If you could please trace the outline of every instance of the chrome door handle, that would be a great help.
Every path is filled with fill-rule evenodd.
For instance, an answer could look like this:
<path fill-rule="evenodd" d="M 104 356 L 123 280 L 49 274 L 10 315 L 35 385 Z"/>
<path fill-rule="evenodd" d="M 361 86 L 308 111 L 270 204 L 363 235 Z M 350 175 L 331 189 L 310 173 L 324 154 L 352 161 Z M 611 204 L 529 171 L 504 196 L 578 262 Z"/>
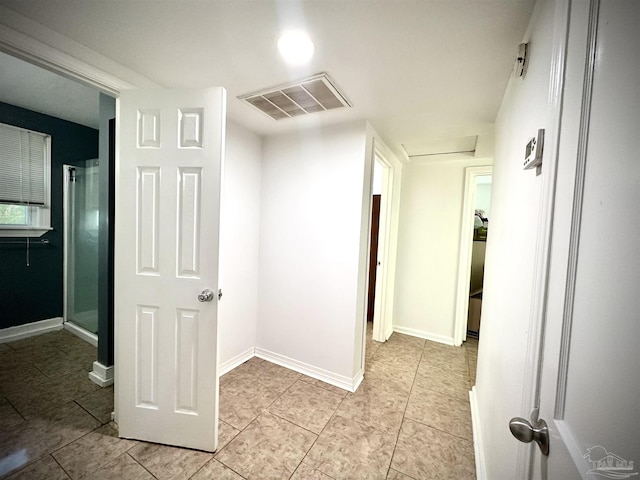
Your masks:
<path fill-rule="evenodd" d="M 515 417 L 510 420 L 509 425 L 510 430 L 514 437 L 520 441 L 526 443 L 534 441 L 538 444 L 543 455 L 548 456 L 549 454 L 549 434 L 547 425 L 545 421 L 541 419 L 537 420 L 533 425 L 526 419 L 519 417 Z"/>
<path fill-rule="evenodd" d="M 214 293 L 209 289 L 204 289 L 198 296 L 198 301 L 201 302 L 211 302 L 214 297 Z"/>

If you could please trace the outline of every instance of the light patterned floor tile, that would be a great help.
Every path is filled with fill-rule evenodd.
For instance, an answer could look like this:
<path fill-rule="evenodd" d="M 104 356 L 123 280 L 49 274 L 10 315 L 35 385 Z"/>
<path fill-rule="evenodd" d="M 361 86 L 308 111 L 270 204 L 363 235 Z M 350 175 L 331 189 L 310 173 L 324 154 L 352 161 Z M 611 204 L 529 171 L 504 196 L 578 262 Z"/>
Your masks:
<path fill-rule="evenodd" d="M 244 477 L 252 479 L 270 479 L 289 478 L 294 472 L 317 437 L 316 435 L 283 419 L 266 412 L 260 416 L 216 455 L 216 459 Z"/>
<path fill-rule="evenodd" d="M 111 420 L 111 416 L 114 409 L 114 387 L 112 386 L 99 389 L 75 400 L 77 403 L 103 424 L 109 423 Z"/>
<path fill-rule="evenodd" d="M 124 454 L 119 457 L 104 467 L 85 478 L 88 480 L 155 480 L 154 476 L 152 475 L 139 464 L 131 457 L 127 454 Z"/>
<path fill-rule="evenodd" d="M 23 469 L 7 478 L 7 480 L 34 480 L 38 479 L 55 480 L 69 480 L 70 478 L 65 472 L 51 456 L 47 455 Z"/>
<path fill-rule="evenodd" d="M 441 430 L 466 440 L 473 441 L 473 436 L 471 422 L 471 415 L 469 401 L 414 386 L 406 410 L 405 417 Z"/>
<path fill-rule="evenodd" d="M 416 479 L 433 480 L 475 480 L 475 466 L 473 445 L 471 441 L 466 441 L 452 435 L 408 419 L 403 423 L 391 464 L 391 468 Z"/>
<path fill-rule="evenodd" d="M 158 480 L 177 480 L 188 479 L 211 459 L 213 455 L 209 453 L 157 444 L 153 444 L 141 442 L 136 446 L 129 450 L 128 454 L 155 476 Z"/>
<path fill-rule="evenodd" d="M 137 442 L 118 438 L 118 433 L 114 423 L 105 425 L 59 450 L 52 454 L 54 458 L 74 480 L 78 480 L 83 478 L 103 467 L 135 446 Z"/>
<path fill-rule="evenodd" d="M 342 401 L 343 396 L 329 391 L 302 381 L 297 381 L 266 410 L 297 425 L 316 433 L 320 433 Z"/>
<path fill-rule="evenodd" d="M 193 480 L 243 480 L 243 477 L 242 477 L 215 459 L 212 459 L 190 479 Z"/>
<path fill-rule="evenodd" d="M 236 480 L 259 478 L 290 478 L 294 480 L 385 479 L 402 480 L 475 478 L 467 390 L 474 383 L 477 360 L 477 341 L 468 341 L 461 349 L 395 333 L 386 344 L 371 341 L 371 325 L 368 330 L 365 379 L 355 394 L 255 357 L 221 377 L 219 445 L 216 455 L 184 449 L 142 443 L 126 449 L 129 441 L 116 438 L 111 424 L 92 431 L 109 421 L 113 405 L 113 389 L 100 389 L 88 381 L 86 373 L 95 357 L 95 348 L 64 330 L 0 345 L 0 468 L 0 476 L 13 472 L 12 479 L 70 480 L 53 456 L 66 466 L 75 480 L 147 480 L 177 478 Z"/>
<path fill-rule="evenodd" d="M 280 394 L 279 390 L 254 382 L 242 379 L 232 382 L 220 391 L 220 398 L 219 411 L 220 419 L 238 429 L 243 429 L 277 399 Z"/>
<path fill-rule="evenodd" d="M 217 451 L 220 451 L 225 446 L 234 438 L 241 432 L 241 431 L 221 420 L 219 420 L 218 437 L 218 442 Z"/>
<path fill-rule="evenodd" d="M 34 461 L 45 455 L 53 452 L 92 431 L 101 425 L 94 418 L 73 402 L 55 407 L 39 416 L 4 432 L 0 439 L 0 459 L 13 458 L 14 462 L 5 462 L 0 465 L 0 476 Z"/>
<path fill-rule="evenodd" d="M 314 469 L 303 462 L 299 465 L 294 474 L 291 478 L 291 480 L 333 480 L 332 478 L 319 471 Z"/>
<path fill-rule="evenodd" d="M 426 363 L 421 363 L 416 375 L 415 384 L 420 387 L 441 393 L 457 397 L 463 400 L 468 400 L 469 396 L 470 385 L 469 376 L 466 374 L 443 370 L 442 368 L 433 366 Z"/>
<path fill-rule="evenodd" d="M 337 480 L 368 479 L 384 479 L 387 473 L 395 444 L 395 436 L 382 433 L 377 430 L 341 416 L 335 415 L 325 428 L 305 458 L 304 463 L 317 470 Z"/>
<path fill-rule="evenodd" d="M 314 378 L 309 377 L 305 375 L 301 375 L 298 381 L 303 381 L 312 385 L 322 388 L 331 392 L 342 396 L 343 397 L 349 392 L 342 388 L 335 386 Z"/>
<path fill-rule="evenodd" d="M 365 379 L 355 393 L 348 394 L 342 402 L 336 413 L 342 416 L 387 433 L 397 434 L 402 422 L 404 411 L 409 397 L 404 392 L 391 389 L 382 384 L 372 384 Z"/>
<path fill-rule="evenodd" d="M 387 475 L 386 480 L 416 480 L 411 477 L 395 470 L 391 469 L 389 469 L 389 473 Z"/>

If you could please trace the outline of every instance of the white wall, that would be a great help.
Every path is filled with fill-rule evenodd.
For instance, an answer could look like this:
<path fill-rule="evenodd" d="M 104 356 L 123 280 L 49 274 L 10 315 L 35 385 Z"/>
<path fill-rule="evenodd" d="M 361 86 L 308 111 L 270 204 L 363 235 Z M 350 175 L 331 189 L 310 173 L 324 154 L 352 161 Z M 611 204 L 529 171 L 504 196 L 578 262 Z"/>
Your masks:
<path fill-rule="evenodd" d="M 246 358 L 247 354 L 253 355 L 256 337 L 258 298 L 258 270 L 262 143 L 261 138 L 238 125 L 227 120 L 226 153 L 224 172 L 221 225 L 220 284 L 223 291 L 219 317 L 219 332 L 220 368 L 224 371 Z"/>
<path fill-rule="evenodd" d="M 458 261 L 462 208 L 464 193 L 465 167 L 491 164 L 490 159 L 410 164 L 404 166 L 399 222 L 394 318 L 394 331 L 420 336 L 437 341 L 453 344 Z"/>
<path fill-rule="evenodd" d="M 483 210 L 485 213 L 485 217 L 490 219 L 491 207 L 491 193 L 492 185 L 490 180 L 487 184 L 486 178 L 482 177 L 476 177 L 476 203 L 475 208 Z"/>
<path fill-rule="evenodd" d="M 381 195 L 382 193 L 383 170 L 383 166 L 378 160 L 374 161 L 373 170 L 372 195 Z"/>
<path fill-rule="evenodd" d="M 336 383 L 351 382 L 359 365 L 354 365 L 354 351 L 359 292 L 360 247 L 364 197 L 366 125 L 364 121 L 349 124 L 292 133 L 265 139 L 263 146 L 259 275 L 260 282 L 259 313 L 256 347 L 259 354 L 300 369 L 308 368 Z M 369 196 L 370 182 L 366 189 Z"/>
<path fill-rule="evenodd" d="M 525 41 L 530 41 L 530 61 L 525 79 L 511 78 L 497 119 L 490 226 L 486 251 L 482 320 L 476 386 L 476 398 L 478 415 L 476 428 L 480 434 L 478 443 L 486 469 L 486 479 L 512 479 L 516 470 L 517 458 L 522 457 L 525 446 L 513 438 L 508 431 L 508 421 L 515 416 L 529 417 L 530 411 L 523 411 L 524 380 L 527 372 L 526 358 L 532 303 L 535 252 L 542 183 L 545 175 L 537 176 L 533 170 L 522 170 L 523 153 L 529 137 L 535 134 L 538 128 L 551 128 L 547 107 L 550 86 L 551 58 L 554 34 L 553 28 L 554 2 L 543 0 L 537 4 Z"/>

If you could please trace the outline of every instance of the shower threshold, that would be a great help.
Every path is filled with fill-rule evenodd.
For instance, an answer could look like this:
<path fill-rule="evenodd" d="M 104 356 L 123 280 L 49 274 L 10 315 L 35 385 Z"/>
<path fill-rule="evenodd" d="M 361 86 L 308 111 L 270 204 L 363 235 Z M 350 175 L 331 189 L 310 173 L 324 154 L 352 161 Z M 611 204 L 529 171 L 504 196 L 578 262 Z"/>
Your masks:
<path fill-rule="evenodd" d="M 98 340 L 98 336 L 95 334 L 85 329 L 71 321 L 64 321 L 64 329 L 77 336 L 97 348 Z"/>

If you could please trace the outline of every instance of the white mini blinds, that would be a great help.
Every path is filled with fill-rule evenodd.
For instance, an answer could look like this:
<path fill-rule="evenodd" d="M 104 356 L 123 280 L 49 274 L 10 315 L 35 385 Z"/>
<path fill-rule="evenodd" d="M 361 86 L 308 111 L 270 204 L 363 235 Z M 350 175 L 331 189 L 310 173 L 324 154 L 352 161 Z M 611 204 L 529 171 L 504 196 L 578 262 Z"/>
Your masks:
<path fill-rule="evenodd" d="M 50 136 L 37 132 L 11 126 L 4 124 L 0 124 L 0 203 L 9 204 L 37 206 L 46 206 L 48 199 Z"/>

